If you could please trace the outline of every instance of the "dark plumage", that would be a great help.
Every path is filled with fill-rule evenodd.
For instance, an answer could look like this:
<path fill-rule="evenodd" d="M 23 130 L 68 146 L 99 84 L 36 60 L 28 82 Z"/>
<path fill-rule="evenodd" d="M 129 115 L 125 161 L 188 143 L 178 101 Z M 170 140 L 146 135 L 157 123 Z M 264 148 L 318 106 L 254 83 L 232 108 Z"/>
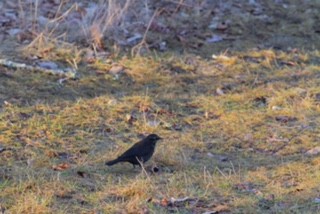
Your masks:
<path fill-rule="evenodd" d="M 140 167 L 140 162 L 144 163 L 149 160 L 152 156 L 154 152 L 156 144 L 158 140 L 162 139 L 162 138 L 155 134 L 151 134 L 147 136 L 147 137 L 140 141 L 135 144 L 125 152 L 124 153 L 114 160 L 105 163 L 109 166 L 116 164 L 120 162 L 128 162 L 132 164 L 134 165 L 132 166 L 139 165 Z"/>

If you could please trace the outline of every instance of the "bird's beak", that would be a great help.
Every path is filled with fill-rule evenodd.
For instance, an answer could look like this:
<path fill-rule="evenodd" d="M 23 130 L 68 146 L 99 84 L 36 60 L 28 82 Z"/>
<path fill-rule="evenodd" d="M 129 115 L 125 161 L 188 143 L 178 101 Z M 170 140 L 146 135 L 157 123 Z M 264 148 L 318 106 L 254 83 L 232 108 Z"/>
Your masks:
<path fill-rule="evenodd" d="M 158 140 L 163 140 L 163 138 L 159 137 Z"/>

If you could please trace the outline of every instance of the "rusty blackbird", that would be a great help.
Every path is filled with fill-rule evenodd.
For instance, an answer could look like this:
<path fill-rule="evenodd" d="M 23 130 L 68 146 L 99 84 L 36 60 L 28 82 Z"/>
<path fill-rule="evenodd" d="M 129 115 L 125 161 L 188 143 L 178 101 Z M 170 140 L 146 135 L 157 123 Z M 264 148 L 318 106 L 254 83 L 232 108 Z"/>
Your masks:
<path fill-rule="evenodd" d="M 116 164 L 120 162 L 127 162 L 131 163 L 134 168 L 136 164 L 137 165 L 142 166 L 139 164 L 144 163 L 150 159 L 154 152 L 156 144 L 158 140 L 162 139 L 162 138 L 155 134 L 150 134 L 145 138 L 135 144 L 125 152 L 117 158 L 113 160 L 106 162 L 106 165 L 110 166 Z"/>

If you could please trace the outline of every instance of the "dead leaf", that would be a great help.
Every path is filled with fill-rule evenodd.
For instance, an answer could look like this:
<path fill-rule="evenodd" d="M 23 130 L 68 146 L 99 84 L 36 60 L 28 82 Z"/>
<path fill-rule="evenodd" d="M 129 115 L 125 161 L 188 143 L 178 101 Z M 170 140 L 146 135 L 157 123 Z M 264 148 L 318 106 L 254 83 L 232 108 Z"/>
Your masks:
<path fill-rule="evenodd" d="M 284 123 L 297 121 L 298 119 L 296 117 L 286 116 L 277 116 L 275 117 L 276 121 Z"/>
<path fill-rule="evenodd" d="M 316 155 L 320 153 L 320 146 L 318 146 L 309 150 L 304 154 L 308 155 Z"/>
<path fill-rule="evenodd" d="M 137 119 L 135 115 L 131 114 L 126 114 L 126 116 L 125 117 L 127 118 L 125 118 L 126 122 L 132 125 L 133 123 L 133 122 L 137 121 Z"/>
<path fill-rule="evenodd" d="M 215 213 L 225 212 L 229 212 L 230 210 L 230 209 L 227 205 L 219 204 L 221 205 L 217 205 L 214 209 Z"/>
<path fill-rule="evenodd" d="M 281 63 L 288 66 L 295 66 L 298 64 L 296 62 L 290 61 L 284 61 L 282 62 Z"/>
<path fill-rule="evenodd" d="M 160 205 L 164 207 L 167 207 L 169 204 L 169 200 L 165 198 L 164 198 L 160 201 Z"/>
<path fill-rule="evenodd" d="M 70 164 L 66 163 L 61 163 L 63 164 L 55 165 L 51 168 L 53 168 L 53 170 L 58 171 L 62 171 L 67 169 L 70 168 Z"/>

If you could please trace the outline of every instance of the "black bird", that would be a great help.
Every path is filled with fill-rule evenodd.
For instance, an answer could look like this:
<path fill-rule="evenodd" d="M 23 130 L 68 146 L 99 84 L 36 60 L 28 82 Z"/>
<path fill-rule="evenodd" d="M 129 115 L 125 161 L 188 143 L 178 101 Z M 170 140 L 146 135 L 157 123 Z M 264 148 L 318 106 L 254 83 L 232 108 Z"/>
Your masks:
<path fill-rule="evenodd" d="M 135 144 L 125 152 L 117 158 L 114 160 L 105 163 L 109 166 L 116 164 L 120 162 L 127 162 L 131 163 L 134 168 L 136 164 L 137 165 L 142 166 L 139 164 L 147 162 L 152 156 L 154 152 L 156 144 L 158 140 L 162 139 L 162 138 L 155 134 L 150 134 L 145 138 Z"/>

